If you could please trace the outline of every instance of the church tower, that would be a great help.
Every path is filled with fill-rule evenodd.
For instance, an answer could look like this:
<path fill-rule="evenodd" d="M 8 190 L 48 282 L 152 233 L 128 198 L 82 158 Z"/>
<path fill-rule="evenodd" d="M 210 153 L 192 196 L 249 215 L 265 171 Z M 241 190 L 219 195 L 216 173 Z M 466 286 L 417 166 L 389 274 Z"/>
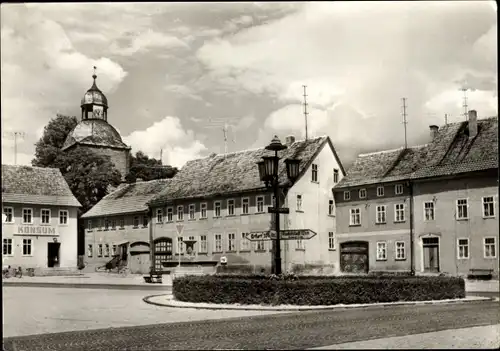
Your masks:
<path fill-rule="evenodd" d="M 108 102 L 106 97 L 97 86 L 96 81 L 97 77 L 94 66 L 93 83 L 91 88 L 87 90 L 81 101 L 81 120 L 69 134 L 66 139 L 64 144 L 62 150 L 69 150 L 73 148 L 85 148 L 90 149 L 98 154 L 109 156 L 111 160 L 122 175 L 122 181 L 129 172 L 130 154 L 131 148 L 124 143 L 119 133 L 112 125 L 108 123 Z"/>

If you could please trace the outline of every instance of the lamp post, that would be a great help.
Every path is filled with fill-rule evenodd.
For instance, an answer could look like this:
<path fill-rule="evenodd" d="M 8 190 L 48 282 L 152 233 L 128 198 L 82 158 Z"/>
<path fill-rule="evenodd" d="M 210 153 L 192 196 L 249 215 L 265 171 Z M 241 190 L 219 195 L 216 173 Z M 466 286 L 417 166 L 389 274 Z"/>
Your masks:
<path fill-rule="evenodd" d="M 269 212 L 275 214 L 275 227 L 276 235 L 274 265 L 275 269 L 274 273 L 278 275 L 281 274 L 281 258 L 280 235 L 280 213 L 288 213 L 289 210 L 284 208 L 280 208 L 279 187 L 280 189 L 279 176 L 279 160 L 278 151 L 286 150 L 287 146 L 282 144 L 277 136 L 275 136 L 269 145 L 264 148 L 267 150 L 274 151 L 274 156 L 263 156 L 263 161 L 258 162 L 258 167 L 260 180 L 266 183 L 265 184 L 266 188 L 272 188 L 274 193 L 275 203 L 272 208 L 268 208 Z M 292 182 L 298 178 L 300 161 L 299 159 L 285 159 L 286 166 L 287 178 Z"/>

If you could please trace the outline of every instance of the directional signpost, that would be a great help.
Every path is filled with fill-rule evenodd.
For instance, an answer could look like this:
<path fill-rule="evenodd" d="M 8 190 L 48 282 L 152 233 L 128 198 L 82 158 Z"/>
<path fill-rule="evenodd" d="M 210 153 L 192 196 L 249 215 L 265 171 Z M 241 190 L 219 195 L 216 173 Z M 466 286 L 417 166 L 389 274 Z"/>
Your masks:
<path fill-rule="evenodd" d="M 307 240 L 317 235 L 317 233 L 309 229 L 296 229 L 292 230 L 280 230 L 280 240 Z M 251 241 L 257 241 L 276 240 L 276 231 L 272 230 L 268 231 L 259 231 L 247 233 L 246 238 Z"/>
<path fill-rule="evenodd" d="M 284 207 L 276 209 L 277 208 L 272 207 L 268 207 L 268 213 L 276 213 L 285 214 L 289 214 L 289 208 L 284 208 Z"/>
<path fill-rule="evenodd" d="M 178 244 L 177 249 L 179 260 L 179 268 L 181 265 L 181 245 L 182 245 L 179 240 L 179 238 L 181 235 L 183 231 L 184 225 L 181 223 L 177 223 L 179 224 L 176 224 L 177 233 L 178 237 Z"/>

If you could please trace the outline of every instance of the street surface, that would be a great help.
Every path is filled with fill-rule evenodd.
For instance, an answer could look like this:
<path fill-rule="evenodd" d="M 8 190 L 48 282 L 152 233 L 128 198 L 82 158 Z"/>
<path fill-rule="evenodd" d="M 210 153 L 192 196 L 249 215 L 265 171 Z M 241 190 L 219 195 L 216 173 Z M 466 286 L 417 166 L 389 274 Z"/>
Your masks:
<path fill-rule="evenodd" d="M 499 323 L 499 302 L 480 302 L 456 304 L 384 307 L 336 311 L 322 311 L 280 313 L 253 311 L 214 311 L 157 307 L 146 304 L 141 300 L 147 293 L 138 291 L 116 290 L 106 292 L 102 290 L 34 288 L 4 288 L 4 345 L 6 350 L 131 350 L 222 349 L 302 349 L 336 344 L 477 326 L 493 325 Z M 87 329 L 63 333 L 28 336 L 34 333 L 46 333 L 52 330 L 67 330 Z M 22 337 L 8 338 L 15 335 L 29 335 Z"/>

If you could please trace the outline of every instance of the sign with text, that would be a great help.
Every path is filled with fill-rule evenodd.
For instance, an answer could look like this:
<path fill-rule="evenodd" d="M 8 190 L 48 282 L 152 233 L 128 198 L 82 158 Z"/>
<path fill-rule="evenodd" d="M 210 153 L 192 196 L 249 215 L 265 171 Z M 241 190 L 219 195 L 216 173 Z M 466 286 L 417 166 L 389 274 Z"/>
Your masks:
<path fill-rule="evenodd" d="M 42 226 L 18 226 L 18 229 L 17 234 L 20 235 L 56 235 L 56 233 L 55 228 Z"/>
<path fill-rule="evenodd" d="M 294 230 L 286 230 L 280 231 L 280 240 L 306 240 L 310 239 L 315 236 L 316 236 L 317 233 L 309 229 L 298 229 Z"/>
<path fill-rule="evenodd" d="M 246 234 L 246 238 L 251 241 L 257 241 L 272 240 L 271 234 L 274 234 L 274 239 L 275 237 L 275 232 L 273 231 L 259 231 L 257 232 L 251 232 Z"/>
<path fill-rule="evenodd" d="M 289 214 L 289 208 L 286 208 L 284 207 L 276 209 L 275 207 L 268 207 L 268 213 L 276 213 Z"/>

